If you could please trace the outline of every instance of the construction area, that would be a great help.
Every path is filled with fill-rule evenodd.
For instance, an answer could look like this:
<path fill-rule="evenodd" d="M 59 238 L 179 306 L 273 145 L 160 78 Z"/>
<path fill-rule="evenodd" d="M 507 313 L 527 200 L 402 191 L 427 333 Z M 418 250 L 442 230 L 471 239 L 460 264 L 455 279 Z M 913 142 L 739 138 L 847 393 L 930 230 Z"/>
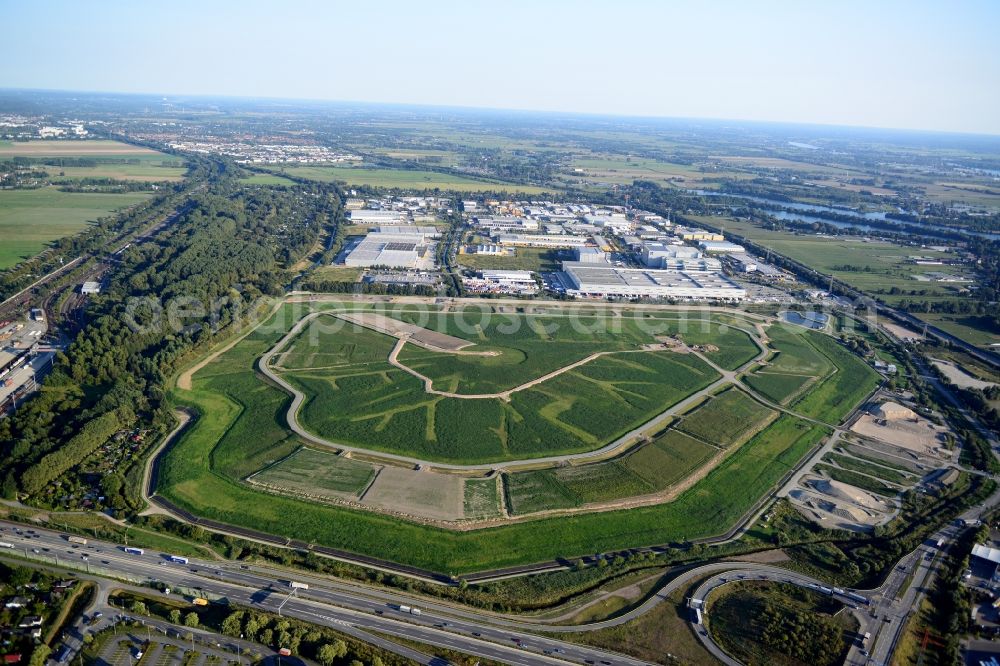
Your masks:
<path fill-rule="evenodd" d="M 864 532 L 889 522 L 899 511 L 901 494 L 914 488 L 934 489 L 950 485 L 958 479 L 958 447 L 952 447 L 949 431 L 915 412 L 912 408 L 895 401 L 895 396 L 884 394 L 875 398 L 849 425 L 848 431 L 832 438 L 804 469 L 784 489 L 786 496 L 800 513 L 823 527 Z"/>

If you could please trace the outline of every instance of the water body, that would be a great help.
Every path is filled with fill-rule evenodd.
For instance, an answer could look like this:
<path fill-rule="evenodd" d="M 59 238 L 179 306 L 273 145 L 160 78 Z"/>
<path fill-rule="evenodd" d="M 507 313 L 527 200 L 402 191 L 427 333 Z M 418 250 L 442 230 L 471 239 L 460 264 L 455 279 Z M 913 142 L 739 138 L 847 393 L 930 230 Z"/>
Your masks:
<path fill-rule="evenodd" d="M 885 212 L 861 212 L 851 209 L 796 202 L 788 202 L 747 195 L 733 194 L 703 190 L 688 190 L 689 192 L 703 196 L 725 196 L 752 201 L 768 211 L 768 213 L 781 220 L 813 222 L 827 224 L 841 229 L 856 228 L 874 233 L 890 231 L 884 228 L 873 227 L 863 223 L 867 221 L 881 221 L 896 225 L 907 224 L 926 228 L 930 233 L 942 230 L 936 225 L 919 221 L 905 223 L 887 218 Z M 979 232 L 955 227 L 946 227 L 947 231 L 977 236 L 996 240 L 1000 239 L 1000 233 Z M 848 222 L 807 215 L 811 212 L 827 212 L 850 216 L 857 219 L 857 222 Z M 785 208 L 804 212 L 800 215 L 781 209 Z"/>
<path fill-rule="evenodd" d="M 751 201 L 762 204 L 763 207 L 772 208 L 787 208 L 807 212 L 826 212 L 852 216 L 864 220 L 871 220 L 886 221 L 886 212 L 866 212 L 862 213 L 853 209 L 795 202 L 787 202 L 748 195 L 734 194 L 705 190 L 687 190 L 693 193 L 704 196 L 727 196 Z"/>
<path fill-rule="evenodd" d="M 786 311 L 780 314 L 784 320 L 790 323 L 816 330 L 823 329 L 829 320 L 829 315 L 818 312 L 808 312 Z"/>

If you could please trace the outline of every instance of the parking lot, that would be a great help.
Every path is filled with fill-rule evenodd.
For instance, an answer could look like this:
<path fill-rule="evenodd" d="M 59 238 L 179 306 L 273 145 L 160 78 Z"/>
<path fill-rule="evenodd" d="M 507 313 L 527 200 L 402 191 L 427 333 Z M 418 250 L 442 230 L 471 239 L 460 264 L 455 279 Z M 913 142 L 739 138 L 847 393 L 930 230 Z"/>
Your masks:
<path fill-rule="evenodd" d="M 153 639 L 148 642 L 146 632 L 131 628 L 127 631 L 119 630 L 117 634 L 112 633 L 105 641 L 98 652 L 98 662 L 112 666 L 134 666 L 141 658 L 143 666 L 219 666 L 225 664 L 236 664 L 249 662 L 246 654 L 241 661 L 234 654 L 196 642 L 194 644 L 194 657 L 186 657 L 192 650 L 192 643 L 180 637 L 167 637 L 153 630 L 148 634 Z"/>

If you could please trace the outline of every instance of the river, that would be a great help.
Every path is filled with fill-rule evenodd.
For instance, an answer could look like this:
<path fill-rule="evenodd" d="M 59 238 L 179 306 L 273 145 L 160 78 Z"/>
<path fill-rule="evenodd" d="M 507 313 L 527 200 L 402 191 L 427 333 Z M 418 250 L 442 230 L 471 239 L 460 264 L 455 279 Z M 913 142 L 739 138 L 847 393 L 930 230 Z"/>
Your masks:
<path fill-rule="evenodd" d="M 856 228 L 874 233 L 892 231 L 888 229 L 866 225 L 865 221 L 878 221 L 901 226 L 905 224 L 926 228 L 931 235 L 940 230 L 936 225 L 922 222 L 902 222 L 887 218 L 885 212 L 861 212 L 851 209 L 796 202 L 788 202 L 747 195 L 733 194 L 697 189 L 690 189 L 691 193 L 703 196 L 727 196 L 746 200 L 757 203 L 771 215 L 781 220 L 813 222 L 827 224 L 841 229 Z M 1000 240 L 1000 233 L 979 232 L 955 227 L 946 227 L 946 231 L 977 236 L 994 240 Z M 848 222 L 809 215 L 808 212 L 827 212 L 856 218 L 858 222 Z M 799 215 L 780 208 L 784 208 L 805 212 Z"/>

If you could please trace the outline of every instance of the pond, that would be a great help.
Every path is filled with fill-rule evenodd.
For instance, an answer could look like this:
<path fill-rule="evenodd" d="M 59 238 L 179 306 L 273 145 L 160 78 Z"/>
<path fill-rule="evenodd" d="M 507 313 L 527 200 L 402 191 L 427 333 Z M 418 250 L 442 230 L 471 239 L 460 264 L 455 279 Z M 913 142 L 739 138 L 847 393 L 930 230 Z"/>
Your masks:
<path fill-rule="evenodd" d="M 817 312 L 808 312 L 786 311 L 780 314 L 784 320 L 790 323 L 813 329 L 823 329 L 829 320 L 829 315 Z"/>

